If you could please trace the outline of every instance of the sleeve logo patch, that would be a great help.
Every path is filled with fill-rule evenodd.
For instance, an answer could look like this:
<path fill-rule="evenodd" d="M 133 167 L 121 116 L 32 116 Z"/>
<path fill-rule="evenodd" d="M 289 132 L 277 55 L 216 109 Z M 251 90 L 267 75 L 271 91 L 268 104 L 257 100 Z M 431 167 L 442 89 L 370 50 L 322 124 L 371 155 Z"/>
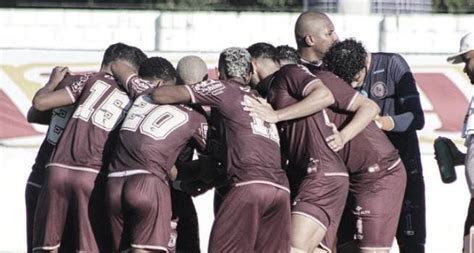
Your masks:
<path fill-rule="evenodd" d="M 150 88 L 152 88 L 156 86 L 157 85 L 153 85 L 151 82 L 138 78 L 139 77 L 135 77 L 131 80 L 132 84 L 132 89 L 138 92 L 142 92 Z"/>
<path fill-rule="evenodd" d="M 87 73 L 89 74 L 82 75 L 79 80 L 75 82 L 71 85 L 71 89 L 73 93 L 81 93 L 83 88 L 84 88 L 85 84 L 93 74 L 94 73 Z"/>
<path fill-rule="evenodd" d="M 194 91 L 198 93 L 200 93 L 204 95 L 217 95 L 221 93 L 222 93 L 225 88 L 224 84 L 218 81 L 209 80 L 211 81 L 202 82 L 197 84 L 193 86 Z"/>

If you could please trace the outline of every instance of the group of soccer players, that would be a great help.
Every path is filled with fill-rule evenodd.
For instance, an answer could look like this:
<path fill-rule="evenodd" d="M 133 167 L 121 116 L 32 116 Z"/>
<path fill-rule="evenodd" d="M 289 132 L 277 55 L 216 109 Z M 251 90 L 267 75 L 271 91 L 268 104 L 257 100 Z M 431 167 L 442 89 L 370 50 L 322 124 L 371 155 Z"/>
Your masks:
<path fill-rule="evenodd" d="M 67 67 L 55 67 L 47 84 L 35 94 L 28 118 L 32 122 L 49 124 L 49 128 L 34 165 L 26 190 L 29 251 L 62 252 L 199 252 L 196 212 L 190 198 L 215 186 L 215 218 L 209 241 L 209 252 L 337 252 L 389 252 L 396 233 L 407 181 L 405 167 L 397 151 L 383 131 L 388 122 L 379 116 L 380 106 L 354 89 L 362 84 L 364 65 L 343 80 L 328 70 L 335 67 L 324 64 L 323 55 L 347 55 L 351 41 L 338 42 L 332 23 L 325 14 L 311 11 L 300 15 L 294 28 L 299 52 L 287 46 L 275 47 L 267 43 L 257 43 L 245 48 L 232 47 L 221 51 L 218 62 L 218 80 L 208 80 L 206 64 L 197 56 L 182 57 L 175 69 L 169 61 L 160 57 L 148 58 L 140 49 L 120 43 L 111 45 L 105 52 L 100 70 L 94 73 L 71 75 Z M 322 36 L 308 36 L 315 28 Z M 200 154 L 193 160 L 194 149 Z"/>

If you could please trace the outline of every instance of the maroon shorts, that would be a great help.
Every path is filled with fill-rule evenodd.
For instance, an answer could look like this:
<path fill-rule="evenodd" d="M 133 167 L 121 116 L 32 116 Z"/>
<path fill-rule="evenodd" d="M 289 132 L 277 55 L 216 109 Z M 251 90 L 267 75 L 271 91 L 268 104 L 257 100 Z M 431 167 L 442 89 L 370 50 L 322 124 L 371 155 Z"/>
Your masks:
<path fill-rule="evenodd" d="M 209 253 L 226 252 L 289 252 L 290 248 L 289 242 L 290 238 L 290 217 L 289 192 L 280 188 L 268 184 L 256 183 L 234 186 L 225 196 L 224 200 L 216 216 L 212 229 L 210 237 L 209 248 Z"/>
<path fill-rule="evenodd" d="M 337 229 L 345 206 L 349 185 L 348 175 L 336 173 L 335 174 L 325 173 L 322 169 L 306 175 L 299 186 L 297 194 L 292 204 L 292 214 L 297 214 L 307 216 L 326 228 L 326 234 L 320 246 L 325 249 L 330 249 L 335 243 L 337 235 Z"/>
<path fill-rule="evenodd" d="M 106 198 L 108 206 L 108 210 L 111 223 L 113 240 L 113 246 L 115 251 L 121 251 L 131 248 L 151 250 L 159 250 L 168 251 L 168 245 L 170 241 L 171 225 L 171 200 L 169 186 L 155 175 L 149 174 L 136 174 L 131 176 L 119 177 L 108 177 Z"/>
<path fill-rule="evenodd" d="M 337 243 L 342 244 L 355 238 L 358 242 L 361 249 L 390 249 L 394 240 L 396 232 L 406 185 L 406 172 L 403 164 L 401 161 L 390 169 L 386 169 L 375 172 L 365 172 L 351 175 L 351 179 L 350 194 L 338 234 L 339 242 Z"/>
<path fill-rule="evenodd" d="M 36 207 L 36 205 L 43 182 L 43 173 L 38 172 L 41 170 L 34 170 L 30 173 L 25 190 L 26 217 L 26 221 L 27 229 L 26 228 L 27 236 L 27 252 L 32 252 L 33 247 L 32 243 L 33 233 L 33 224 Z"/>
<path fill-rule="evenodd" d="M 50 250 L 59 248 L 67 217 L 69 212 L 72 217 L 76 226 L 73 228 L 77 238 L 76 245 L 76 251 L 97 252 L 99 251 L 90 220 L 89 209 L 94 210 L 90 201 L 91 195 L 95 185 L 95 181 L 97 177 L 97 173 L 66 169 L 58 167 L 52 166 L 46 169 L 45 179 L 38 200 L 34 221 L 33 244 L 33 250 Z"/>

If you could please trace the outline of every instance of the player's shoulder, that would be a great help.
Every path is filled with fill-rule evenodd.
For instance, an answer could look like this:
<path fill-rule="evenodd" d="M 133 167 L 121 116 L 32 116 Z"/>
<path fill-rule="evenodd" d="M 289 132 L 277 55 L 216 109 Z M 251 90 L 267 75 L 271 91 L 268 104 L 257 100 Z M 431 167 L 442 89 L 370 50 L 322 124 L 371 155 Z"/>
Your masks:
<path fill-rule="evenodd" d="M 378 52 L 376 53 L 372 53 L 371 56 L 372 60 L 375 61 L 388 61 L 392 62 L 393 61 L 397 61 L 404 60 L 403 56 L 398 53 L 386 52 Z"/>
<path fill-rule="evenodd" d="M 85 73 L 80 75 L 79 79 L 76 81 L 76 85 L 81 86 L 88 85 L 93 85 L 97 83 L 98 82 L 105 83 L 109 85 L 116 85 L 117 83 L 116 79 L 111 75 L 107 73 L 103 72 L 88 72 L 90 73 Z"/>
<path fill-rule="evenodd" d="M 61 82 L 60 85 L 63 83 L 83 82 L 85 82 L 86 81 L 96 74 L 96 72 L 79 72 L 77 73 L 67 74 Z"/>
<path fill-rule="evenodd" d="M 69 79 L 70 83 L 65 83 L 65 85 L 70 86 L 73 92 L 79 91 L 82 90 L 83 87 L 99 73 L 95 72 L 87 72 L 85 73 L 81 73 L 70 75 L 68 81 Z"/>
<path fill-rule="evenodd" d="M 204 109 L 199 105 L 195 104 L 191 105 L 180 104 L 175 106 L 186 113 L 191 117 L 196 119 L 198 121 L 206 121 L 207 119 L 207 115 Z"/>
<path fill-rule="evenodd" d="M 301 64 L 287 64 L 283 66 L 282 66 L 278 72 L 278 73 L 283 75 L 288 74 L 297 73 L 302 71 L 311 73 L 310 72 L 309 69 L 305 66 Z"/>
<path fill-rule="evenodd" d="M 391 73 L 398 75 L 399 73 L 403 73 L 407 71 L 409 71 L 409 66 L 407 62 L 403 56 L 401 54 L 397 53 L 387 53 L 383 52 L 385 53 L 376 53 L 372 55 L 372 58 L 376 65 L 388 67 Z"/>
<path fill-rule="evenodd" d="M 98 80 L 111 84 L 116 84 L 117 82 L 117 81 L 113 75 L 103 72 L 98 72 L 92 77 L 97 80 Z"/>
<path fill-rule="evenodd" d="M 315 76 L 319 78 L 320 79 L 330 80 L 338 82 L 343 81 L 340 77 L 333 73 L 329 71 L 325 70 L 319 70 L 315 72 Z"/>
<path fill-rule="evenodd" d="M 278 80 L 286 80 L 289 82 L 298 82 L 298 80 L 305 80 L 308 78 L 314 78 L 317 76 L 309 70 L 306 66 L 299 64 L 287 64 L 289 65 L 285 65 L 275 74 L 275 78 L 278 83 Z"/>
<path fill-rule="evenodd" d="M 204 94 L 209 94 L 218 92 L 223 90 L 229 86 L 226 81 L 217 80 L 213 79 L 209 79 L 209 80 L 204 81 L 194 84 L 191 86 L 194 91 Z"/>

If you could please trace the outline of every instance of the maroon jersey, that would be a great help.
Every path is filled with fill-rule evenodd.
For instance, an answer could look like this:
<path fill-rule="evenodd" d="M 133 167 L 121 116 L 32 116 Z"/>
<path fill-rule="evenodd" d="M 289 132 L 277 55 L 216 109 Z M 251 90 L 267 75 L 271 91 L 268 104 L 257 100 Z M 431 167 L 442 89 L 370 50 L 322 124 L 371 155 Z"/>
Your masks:
<path fill-rule="evenodd" d="M 299 64 L 303 65 L 304 66 L 309 69 L 312 73 L 315 73 L 317 71 L 324 70 L 325 66 L 323 62 L 322 61 L 316 62 L 310 62 L 302 58 L 299 59 Z"/>
<path fill-rule="evenodd" d="M 76 109 L 73 115 L 64 131 L 63 136 L 65 136 L 57 145 L 50 164 L 58 167 L 95 172 L 97 172 L 101 169 L 103 164 L 108 162 L 109 155 L 112 150 L 115 138 L 117 134 L 116 128 L 122 121 L 127 111 L 132 104 L 129 96 L 135 96 L 149 88 L 133 85 L 131 78 L 126 85 L 122 86 L 117 83 L 113 76 L 102 72 L 91 75 L 85 75 L 78 81 L 66 89 L 74 102 L 76 103 Z M 149 83 L 143 82 L 144 85 Z"/>
<path fill-rule="evenodd" d="M 130 170 L 147 170 L 162 179 L 166 180 L 168 172 L 174 164 L 179 153 L 191 138 L 199 151 L 205 148 L 207 128 L 206 118 L 203 114 L 186 105 L 160 105 L 154 104 L 149 96 L 145 95 L 137 98 L 133 104 L 124 121 L 119 135 L 120 143 L 117 145 L 114 158 L 109 169 L 109 173 Z"/>
<path fill-rule="evenodd" d="M 302 118 L 279 123 L 279 127 L 283 152 L 287 154 L 289 162 L 288 167 L 295 171 L 288 171 L 289 174 L 304 174 L 307 169 L 322 167 L 326 173 L 341 173 L 347 175 L 347 171 L 340 157 L 328 147 L 324 137 L 332 134 L 332 130 L 330 126 L 326 125 L 322 111 L 318 113 Z M 280 70 L 275 73 L 271 89 L 268 100 L 275 109 L 281 109 L 296 103 L 305 97 L 307 88 L 316 83 L 318 78 L 309 72 L 307 68 L 301 65 L 284 65 Z M 335 104 L 335 106 L 342 107 L 347 106 L 346 104 Z"/>
<path fill-rule="evenodd" d="M 369 125 L 344 146 L 340 153 L 350 173 L 354 173 L 367 170 L 371 173 L 381 169 L 386 169 L 395 164 L 400 159 L 397 151 L 383 132 L 372 121 Z M 337 103 L 342 104 L 350 104 L 353 100 L 358 92 L 351 87 L 341 79 L 329 72 L 323 71 L 319 71 L 315 73 L 331 91 Z M 327 110 L 328 119 L 340 129 L 349 123 L 354 113 L 346 110 L 341 110 L 335 107 L 330 107 L 331 110 Z"/>
<path fill-rule="evenodd" d="M 245 95 L 250 96 L 254 96 L 249 87 L 243 87 L 237 82 L 230 80 L 224 81 L 210 80 L 189 86 L 185 86 L 188 90 L 192 98 L 192 102 L 211 106 L 217 109 L 220 113 L 224 122 L 227 146 L 227 166 L 230 179 L 235 183 L 268 183 L 288 190 L 288 181 L 284 172 L 281 167 L 281 162 L 278 133 L 275 125 L 266 123 L 261 119 L 257 117 L 251 117 L 248 112 L 244 111 L 242 104 Z"/>

